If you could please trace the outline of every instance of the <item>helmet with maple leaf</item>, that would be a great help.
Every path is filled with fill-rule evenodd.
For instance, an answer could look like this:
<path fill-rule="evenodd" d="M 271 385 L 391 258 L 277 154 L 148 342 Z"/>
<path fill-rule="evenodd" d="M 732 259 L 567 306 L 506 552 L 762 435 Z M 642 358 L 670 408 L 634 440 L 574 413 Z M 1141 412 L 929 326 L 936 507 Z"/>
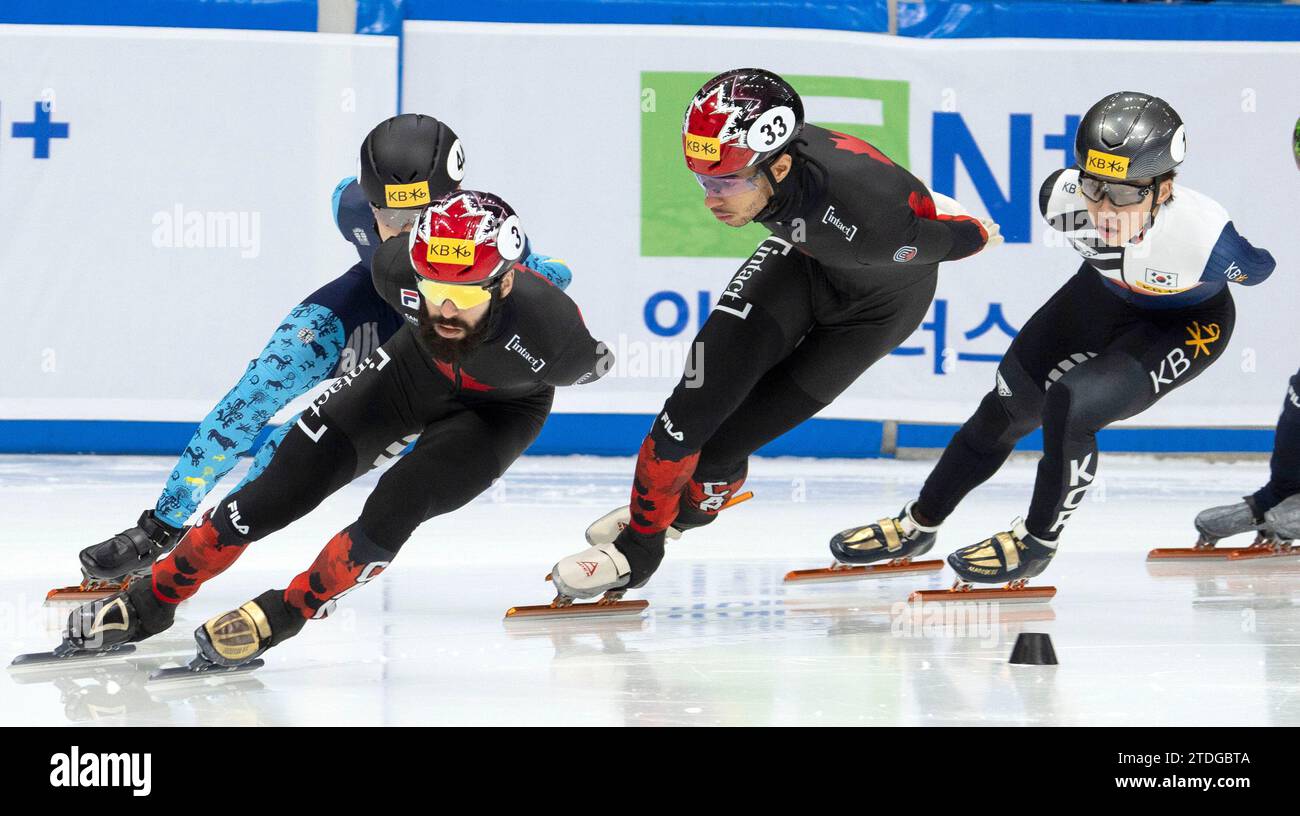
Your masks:
<path fill-rule="evenodd" d="M 728 176 L 750 166 L 760 166 L 779 155 L 798 135 L 804 124 L 804 108 L 798 93 L 781 77 L 767 70 L 755 68 L 740 68 L 725 72 L 708 81 L 696 94 L 688 106 L 683 121 L 683 148 L 687 165 L 695 173 L 707 176 Z"/>
<path fill-rule="evenodd" d="M 419 277 L 443 283 L 472 284 L 486 287 L 502 277 L 522 257 L 526 240 L 519 218 L 505 201 L 494 194 L 470 190 L 460 190 L 443 195 L 423 211 L 417 224 L 410 232 L 408 244 L 412 264 Z"/>

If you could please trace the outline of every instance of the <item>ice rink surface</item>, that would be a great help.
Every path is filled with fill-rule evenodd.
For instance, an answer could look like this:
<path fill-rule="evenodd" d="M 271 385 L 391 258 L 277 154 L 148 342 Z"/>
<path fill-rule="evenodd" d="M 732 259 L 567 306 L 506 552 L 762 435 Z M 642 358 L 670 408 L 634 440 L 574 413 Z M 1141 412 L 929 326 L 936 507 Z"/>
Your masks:
<path fill-rule="evenodd" d="M 1234 564 L 1145 563 L 1148 548 L 1190 546 L 1195 512 L 1252 491 L 1268 477 L 1265 463 L 1104 456 L 1098 483 L 1068 527 L 1059 556 L 1038 583 L 1059 587 L 1051 605 L 975 606 L 958 615 L 907 605 L 910 590 L 947 587 L 952 572 L 813 586 L 782 584 L 786 570 L 828 565 L 827 538 L 837 530 L 895 513 L 916 491 L 933 464 L 927 461 L 755 459 L 748 485 L 758 496 L 673 545 L 650 587 L 628 594 L 652 602 L 643 618 L 502 622 L 507 607 L 551 600 L 543 577 L 555 559 L 580 549 L 585 524 L 627 499 L 631 459 L 523 458 L 492 490 L 456 514 L 424 524 L 383 577 L 346 597 L 335 615 L 266 654 L 267 666 L 249 675 L 155 687 L 144 684 L 148 670 L 190 658 L 194 627 L 272 587 L 282 587 L 309 563 L 331 535 L 354 520 L 376 476 L 361 478 L 302 521 L 252 547 L 236 565 L 180 608 L 176 627 L 142 645 L 136 655 L 0 678 L 2 724 L 289 725 L 414 724 L 642 725 L 847 724 L 1300 725 L 1300 557 Z M 172 460 L 140 457 L 0 456 L 0 529 L 5 537 L 0 585 L 0 659 L 53 646 L 67 609 L 42 608 L 45 590 L 77 581 L 77 550 L 129 526 L 156 497 Z M 1003 529 L 1028 506 L 1033 460 L 1014 460 L 954 513 L 939 535 L 938 556 Z M 1050 632 L 1061 664 L 1055 668 L 1008 665 L 1016 634 Z"/>

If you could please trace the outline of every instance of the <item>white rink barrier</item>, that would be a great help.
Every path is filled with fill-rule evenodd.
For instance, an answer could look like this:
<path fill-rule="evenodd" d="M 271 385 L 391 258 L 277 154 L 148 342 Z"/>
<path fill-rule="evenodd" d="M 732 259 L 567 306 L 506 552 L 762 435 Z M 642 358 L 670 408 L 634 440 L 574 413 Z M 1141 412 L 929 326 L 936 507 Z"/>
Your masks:
<path fill-rule="evenodd" d="M 985 256 L 942 266 L 936 306 L 902 353 L 880 361 L 821 416 L 950 423 L 963 421 L 993 384 L 995 363 L 1011 340 L 1001 324 L 1017 329 L 1080 265 L 1074 251 L 1054 243 L 1036 208 L 1039 185 L 1052 170 L 1072 163 L 1072 124 L 1102 95 L 1133 84 L 1170 100 L 1187 122 L 1189 154 L 1177 180 L 1223 203 L 1244 236 L 1275 254 L 1279 271 L 1258 288 L 1233 287 L 1240 319 L 1221 363 L 1137 419 L 1139 425 L 1272 426 L 1290 377 L 1300 365 L 1300 334 L 1292 315 L 1300 297 L 1300 231 L 1295 230 L 1300 181 L 1288 144 L 1299 107 L 1293 81 L 1300 45 L 1040 40 L 924 40 L 825 30 L 648 26 L 409 22 L 405 25 L 403 104 L 406 111 L 430 110 L 453 124 L 468 147 L 474 183 L 498 191 L 516 206 L 538 249 L 567 259 L 575 272 L 572 289 L 595 333 L 623 352 L 614 376 L 591 388 L 568 389 L 557 397 L 557 410 L 654 413 L 679 377 L 685 348 L 723 285 L 763 234 L 757 226 L 739 232 L 713 222 L 680 158 L 680 121 L 687 99 L 703 80 L 725 68 L 758 63 L 789 78 L 804 96 L 809 120 L 864 136 L 935 188 L 999 222 L 1008 243 Z M 446 61 L 450 48 L 475 58 Z"/>
<path fill-rule="evenodd" d="M 788 76 L 805 96 L 810 120 L 861 135 L 974 213 L 996 217 L 1009 242 L 987 256 L 947 265 L 925 326 L 825 411 L 822 418 L 952 424 L 964 420 L 993 381 L 993 367 L 1015 331 L 1079 266 L 1075 253 L 1055 244 L 1037 213 L 1037 186 L 1050 171 L 1068 163 L 1071 128 L 1095 98 L 1134 82 L 1174 103 L 1188 124 L 1189 154 L 1178 180 L 1227 206 L 1240 232 L 1275 255 L 1279 271 L 1259 288 L 1235 288 L 1239 325 L 1219 365 L 1130 424 L 1205 428 L 1272 427 L 1300 349 L 1291 314 L 1300 284 L 1290 272 L 1300 253 L 1294 222 L 1300 181 L 1287 144 L 1297 111 L 1292 81 L 1298 45 L 1042 40 L 924 40 L 806 29 L 407 22 L 402 67 L 402 109 L 435 114 L 452 124 L 467 145 L 471 186 L 499 192 L 518 209 L 537 250 L 566 259 L 574 270 L 573 293 L 595 334 L 614 345 L 620 363 L 596 386 L 561 390 L 556 412 L 612 416 L 602 453 L 632 448 L 681 373 L 687 345 L 734 268 L 762 236 L 757 227 L 737 232 L 712 222 L 678 155 L 681 109 L 698 83 L 723 68 L 758 63 Z M 353 264 L 356 255 L 330 222 L 330 193 L 339 178 L 355 173 L 357 146 L 369 128 L 397 110 L 398 61 L 395 38 L 272 32 L 92 27 L 0 26 L 0 206 L 11 236 L 0 248 L 6 296 L 0 300 L 0 332 L 12 359 L 0 396 L 0 450 L 165 450 L 225 392 L 291 305 Z M 166 443 L 100 444 L 104 431 L 48 447 L 25 443 L 13 419 L 79 425 L 103 420 L 167 425 Z M 584 433 L 555 436 L 550 452 L 584 452 Z"/>

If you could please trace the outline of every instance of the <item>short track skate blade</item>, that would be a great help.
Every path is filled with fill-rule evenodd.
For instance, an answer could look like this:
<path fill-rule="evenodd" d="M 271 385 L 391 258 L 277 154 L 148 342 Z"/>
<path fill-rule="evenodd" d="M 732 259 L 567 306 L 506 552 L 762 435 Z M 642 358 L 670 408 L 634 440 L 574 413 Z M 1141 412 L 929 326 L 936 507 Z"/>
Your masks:
<path fill-rule="evenodd" d="M 132 653 L 137 649 L 135 644 L 125 644 L 109 650 L 83 651 L 73 651 L 62 654 L 52 651 L 21 654 L 15 657 L 8 666 L 12 669 L 21 669 L 52 666 L 50 665 L 78 663 L 110 657 L 118 657 Z"/>
<path fill-rule="evenodd" d="M 929 560 L 927 561 L 913 561 L 895 564 L 891 563 L 859 566 L 833 565 L 828 568 L 789 571 L 784 577 L 784 583 L 816 583 L 886 577 L 899 574 L 938 571 L 944 567 L 943 560 Z"/>
<path fill-rule="evenodd" d="M 1300 557 L 1300 548 L 1292 546 L 1280 547 L 1268 547 L 1263 546 L 1259 547 L 1236 548 L 1228 557 L 1228 561 L 1236 561 L 1275 558 Z"/>
<path fill-rule="evenodd" d="M 1051 586 L 1043 587 L 1026 587 L 1018 589 L 1011 589 L 1004 587 L 914 591 L 909 597 L 909 602 L 937 603 L 1048 603 L 1056 595 L 1057 589 Z"/>
<path fill-rule="evenodd" d="M 159 669 L 148 675 L 148 684 L 175 682 L 189 680 L 201 680 L 211 677 L 247 674 L 265 665 L 264 660 L 258 658 L 233 667 L 222 666 L 208 662 L 196 657 L 189 665 Z"/>
<path fill-rule="evenodd" d="M 550 604 L 512 607 L 505 612 L 504 621 L 511 621 L 529 618 L 544 618 L 612 617 L 638 615 L 649 606 L 648 600 L 622 600 L 611 602 L 576 603 L 565 606 L 558 606 Z"/>
<path fill-rule="evenodd" d="M 1147 561 L 1170 560 L 1223 560 L 1232 557 L 1233 553 L 1243 552 L 1253 549 L 1249 547 L 1190 547 L 1186 548 L 1158 548 L 1150 550 L 1147 557 Z"/>

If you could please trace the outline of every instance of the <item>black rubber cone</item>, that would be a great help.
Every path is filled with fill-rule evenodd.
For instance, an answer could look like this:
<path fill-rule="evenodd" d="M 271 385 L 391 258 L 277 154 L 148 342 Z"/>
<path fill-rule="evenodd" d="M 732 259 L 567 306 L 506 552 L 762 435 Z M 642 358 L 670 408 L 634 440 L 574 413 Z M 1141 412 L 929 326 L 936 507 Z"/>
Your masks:
<path fill-rule="evenodd" d="M 1026 632 L 1018 635 L 1009 663 L 1023 665 L 1057 665 L 1058 661 L 1049 635 L 1045 633 L 1036 633 Z"/>

